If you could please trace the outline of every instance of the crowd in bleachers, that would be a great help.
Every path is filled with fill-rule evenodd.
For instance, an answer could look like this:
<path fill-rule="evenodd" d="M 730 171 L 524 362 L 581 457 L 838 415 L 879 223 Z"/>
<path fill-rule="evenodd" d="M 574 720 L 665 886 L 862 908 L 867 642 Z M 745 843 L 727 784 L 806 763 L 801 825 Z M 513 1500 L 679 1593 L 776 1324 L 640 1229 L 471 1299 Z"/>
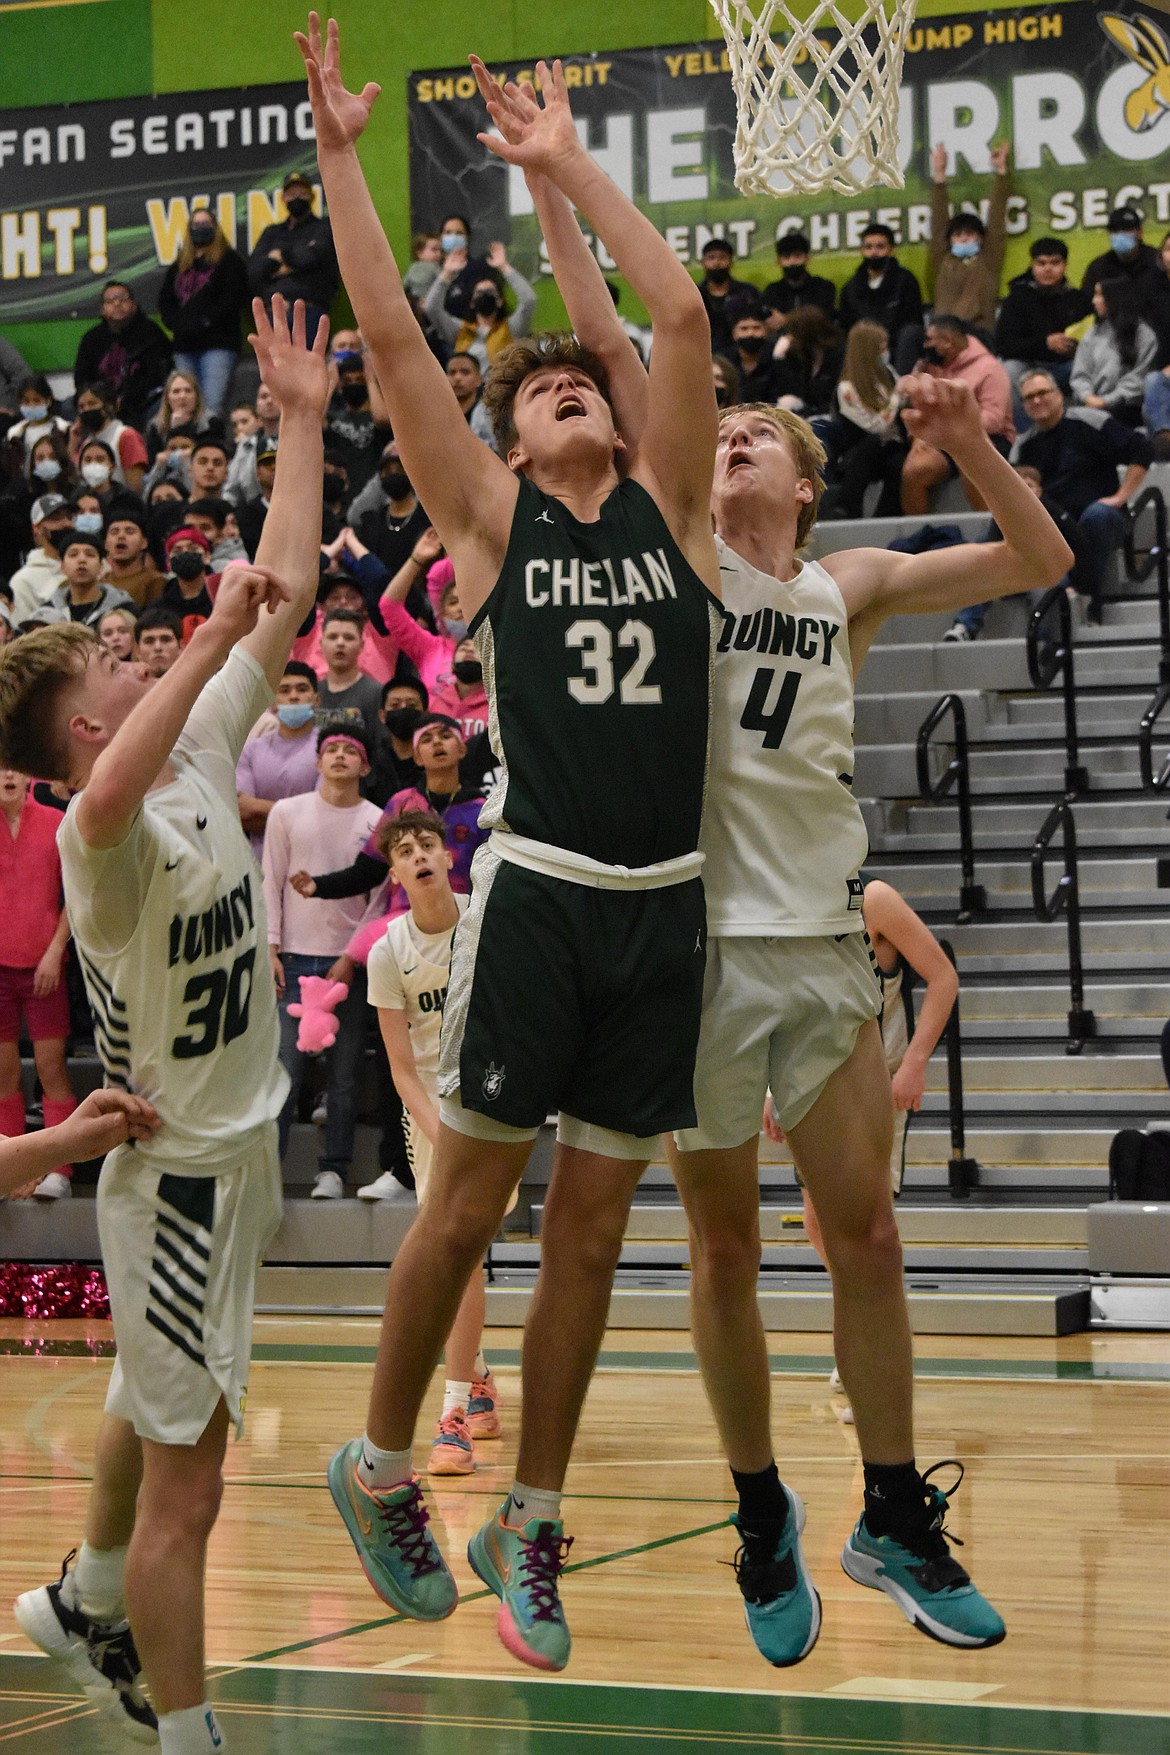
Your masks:
<path fill-rule="evenodd" d="M 827 451 L 825 519 L 929 512 L 937 489 L 956 473 L 949 458 L 908 434 L 901 419 L 907 376 L 918 371 L 970 383 L 986 430 L 1057 516 L 1078 559 L 1068 589 L 1099 620 L 1105 563 L 1124 535 L 1124 511 L 1154 458 L 1170 458 L 1170 235 L 1153 246 L 1135 209 L 1120 207 L 1109 218 L 1107 246 L 1073 286 L 1060 239 L 1036 237 L 1029 270 L 1002 284 L 1009 171 L 1006 149 L 996 151 L 986 218 L 951 203 L 944 152 L 933 153 L 932 237 L 927 286 L 897 260 L 893 231 L 875 222 L 863 233 L 860 262 L 841 287 L 821 273 L 807 237 L 790 229 L 776 243 L 777 277 L 761 288 L 736 275 L 732 244 L 712 237 L 701 253 L 700 289 L 709 316 L 718 403 L 769 401 L 806 416 Z M 362 966 L 372 927 L 405 906 L 386 884 L 383 820 L 404 809 L 435 809 L 446 822 L 455 889 L 465 891 L 491 766 L 482 665 L 459 606 L 458 585 L 404 467 L 358 332 L 342 329 L 331 338 L 320 589 L 276 698 L 247 746 L 237 774 L 241 821 L 264 868 L 274 977 L 282 993 L 282 1055 L 298 1086 L 302 1063 L 288 1009 L 299 974 L 328 974 L 350 985 L 328 1062 L 325 1136 L 314 1193 L 341 1196 L 353 1154 L 355 1079 L 368 1032 Z M 314 216 L 309 183 L 291 172 L 283 188 L 286 217 L 266 230 L 245 262 L 207 209 L 197 209 L 159 296 L 160 323 L 139 308 L 131 286 L 111 281 L 78 350 L 67 400 L 0 336 L 0 643 L 52 621 L 84 622 L 111 654 L 164 675 L 213 605 L 223 567 L 258 553 L 280 444 L 280 412 L 240 348 L 250 298 L 304 299 L 311 333 L 340 290 L 328 220 Z M 473 433 L 495 444 L 482 392 L 494 358 L 532 325 L 536 293 L 496 241 L 481 246 L 468 219 L 452 214 L 414 243 L 405 288 Z M 20 963 L 30 983 L 51 992 L 65 980 L 56 923 L 46 913 L 37 942 L 0 931 L 0 972 Z M 6 785 L 8 887 L 20 884 L 21 813 L 61 808 L 49 788 Z M 377 1197 L 408 1176 L 393 1090 L 386 1069 L 382 1177 L 362 1193 Z M 0 1131 L 14 1131 L 19 1067 L 0 1079 Z M 975 638 L 982 616 L 966 610 L 948 637 Z M 648 360 L 654 336 L 626 322 L 633 343 Z M 83 1030 L 84 996 L 75 984 L 73 1034 Z M 286 1142 L 299 1100 L 295 1088 L 281 1130 Z M 29 832 L 29 860 L 44 852 Z"/>

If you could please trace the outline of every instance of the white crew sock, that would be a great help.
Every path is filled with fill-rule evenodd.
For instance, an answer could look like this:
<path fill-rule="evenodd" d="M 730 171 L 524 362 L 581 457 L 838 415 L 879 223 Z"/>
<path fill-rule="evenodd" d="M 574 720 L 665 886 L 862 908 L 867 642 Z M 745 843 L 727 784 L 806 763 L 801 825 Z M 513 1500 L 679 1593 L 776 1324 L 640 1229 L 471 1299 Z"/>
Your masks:
<path fill-rule="evenodd" d="M 226 1748 L 226 1744 L 210 1704 L 205 1702 L 196 1707 L 159 1716 L 160 1755 L 217 1755 Z"/>
<path fill-rule="evenodd" d="M 74 1570 L 74 1576 L 77 1604 L 89 1618 L 103 1625 L 109 1625 L 125 1618 L 123 1579 L 128 1547 L 123 1546 L 107 1550 L 96 1549 L 83 1542 Z"/>
<path fill-rule="evenodd" d="M 452 1380 L 446 1380 L 442 1412 L 442 1419 L 456 1411 L 466 1415 L 472 1386 L 471 1382 L 459 1382 Z"/>
<path fill-rule="evenodd" d="M 489 1374 L 489 1368 L 481 1347 L 477 1352 L 474 1365 L 475 1382 L 482 1382 L 486 1380 Z"/>
<path fill-rule="evenodd" d="M 383 1492 L 409 1482 L 413 1475 L 412 1452 L 409 1448 L 403 1451 L 388 1451 L 375 1446 L 367 1434 L 363 1437 L 360 1458 L 357 1465 L 358 1478 L 366 1486 L 374 1490 Z"/>
<path fill-rule="evenodd" d="M 504 1522 L 514 1528 L 520 1527 L 533 1519 L 556 1521 L 560 1516 L 562 1494 L 558 1491 L 534 1489 L 516 1481 L 512 1486 L 504 1511 Z"/>

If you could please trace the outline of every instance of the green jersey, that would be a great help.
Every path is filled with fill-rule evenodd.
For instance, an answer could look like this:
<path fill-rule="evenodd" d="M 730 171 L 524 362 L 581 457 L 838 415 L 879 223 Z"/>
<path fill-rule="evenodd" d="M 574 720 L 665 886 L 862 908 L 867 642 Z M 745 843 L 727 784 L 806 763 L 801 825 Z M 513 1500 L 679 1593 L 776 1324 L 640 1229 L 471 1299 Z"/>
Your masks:
<path fill-rule="evenodd" d="M 649 493 L 629 479 L 610 492 L 595 522 L 584 523 L 522 476 L 506 555 L 499 577 L 470 628 L 481 654 L 489 705 L 489 735 L 503 775 L 480 817 L 481 827 L 498 827 L 609 864 L 638 867 L 692 853 L 698 844 L 706 775 L 712 659 L 721 621 L 719 604 L 685 559 Z"/>

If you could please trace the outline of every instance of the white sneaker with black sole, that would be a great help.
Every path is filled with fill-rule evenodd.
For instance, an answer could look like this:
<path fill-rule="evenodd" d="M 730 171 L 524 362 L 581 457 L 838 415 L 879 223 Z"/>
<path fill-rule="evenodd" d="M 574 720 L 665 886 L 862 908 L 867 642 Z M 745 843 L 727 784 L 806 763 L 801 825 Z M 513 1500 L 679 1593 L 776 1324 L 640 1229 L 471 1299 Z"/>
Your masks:
<path fill-rule="evenodd" d="M 34 1198 L 43 1201 L 53 1201 L 71 1197 L 72 1191 L 71 1180 L 59 1171 L 54 1171 L 46 1175 L 38 1184 L 34 1191 Z"/>
<path fill-rule="evenodd" d="M 974 637 L 972 633 L 963 623 L 957 621 L 943 634 L 942 639 L 944 643 L 970 643 Z"/>
<path fill-rule="evenodd" d="M 124 1735 L 141 1744 L 157 1747 L 159 1743 L 157 1717 L 143 1695 L 140 1663 L 127 1620 L 108 1625 L 93 1621 L 78 1607 L 75 1577 L 68 1571 L 73 1552 L 65 1560 L 60 1581 L 20 1595 L 14 1606 L 15 1619 L 24 1634 L 41 1650 L 58 1662 L 110 1725 L 119 1727 Z"/>
<path fill-rule="evenodd" d="M 310 1198 L 316 1200 L 339 1200 L 344 1198 L 345 1192 L 344 1182 L 337 1172 L 329 1170 L 317 1172 Z"/>

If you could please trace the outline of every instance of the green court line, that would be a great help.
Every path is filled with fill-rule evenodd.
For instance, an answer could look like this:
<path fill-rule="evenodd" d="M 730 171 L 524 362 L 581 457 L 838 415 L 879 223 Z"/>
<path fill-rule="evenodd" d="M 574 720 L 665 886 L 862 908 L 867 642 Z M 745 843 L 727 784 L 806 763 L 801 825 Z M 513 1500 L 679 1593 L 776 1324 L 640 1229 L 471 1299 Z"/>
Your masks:
<path fill-rule="evenodd" d="M 1057 1383 L 1170 1383 L 1170 1362 L 1117 1362 L 1084 1360 L 997 1359 L 942 1356 L 917 1359 L 914 1374 L 923 1381 L 934 1378 Z M 351 1364 L 372 1365 L 377 1355 L 375 1346 L 256 1342 L 253 1351 L 253 1363 Z M 103 1361 L 115 1355 L 113 1338 L 60 1340 L 10 1337 L 0 1339 L 0 1357 L 86 1358 Z M 604 1349 L 597 1362 L 600 1370 L 693 1373 L 699 1369 L 694 1352 Z M 826 1376 L 833 1366 L 832 1353 L 819 1354 L 771 1354 L 769 1360 L 771 1374 L 780 1377 Z M 502 1367 L 519 1368 L 521 1357 L 519 1349 L 492 1348 L 492 1361 Z"/>
<path fill-rule="evenodd" d="M 358 1634 L 401 1623 L 410 1617 L 397 1614 L 342 1629 L 327 1635 L 318 1636 L 238 1660 L 242 1664 L 261 1663 L 343 1640 Z M 563 1569 L 563 1575 L 590 1569 L 718 1531 L 726 1527 L 726 1519 L 589 1559 L 568 1564 Z M 459 1605 L 484 1599 L 494 1594 L 487 1588 L 461 1595 Z"/>

